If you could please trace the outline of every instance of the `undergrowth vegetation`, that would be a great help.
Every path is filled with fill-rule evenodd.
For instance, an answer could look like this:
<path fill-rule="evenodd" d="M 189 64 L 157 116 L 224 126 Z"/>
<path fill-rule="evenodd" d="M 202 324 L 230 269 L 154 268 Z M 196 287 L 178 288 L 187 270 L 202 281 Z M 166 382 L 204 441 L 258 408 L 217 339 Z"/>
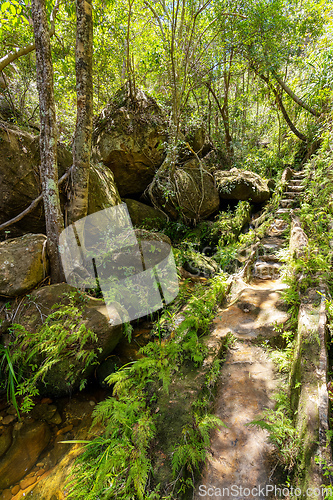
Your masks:
<path fill-rule="evenodd" d="M 78 459 L 73 476 L 69 484 L 69 498 L 81 499 L 114 498 L 125 500 L 134 499 L 173 498 L 172 494 L 161 498 L 158 485 L 150 489 L 152 481 L 152 449 L 156 432 L 156 403 L 160 389 L 166 393 L 184 364 L 189 363 L 198 368 L 202 365 L 208 350 L 203 341 L 202 336 L 207 333 L 216 307 L 224 297 L 227 289 L 226 275 L 219 274 L 212 279 L 208 288 L 199 283 L 182 313 L 183 319 L 176 327 L 173 319 L 183 305 L 179 300 L 164 310 L 155 327 L 156 339 L 140 349 L 143 358 L 123 366 L 105 380 L 113 387 L 113 396 L 98 404 L 93 413 L 94 418 L 92 432 L 97 424 L 103 425 L 103 433 L 99 433 L 84 445 L 84 450 Z M 219 365 L 217 361 L 207 376 L 202 398 L 197 401 L 193 408 L 193 425 L 184 427 L 180 441 L 173 454 L 172 465 L 174 480 L 172 491 L 180 492 L 193 485 L 194 475 L 204 460 L 209 441 L 209 429 L 223 424 L 220 420 L 209 414 L 210 394 L 219 370 Z"/>
<path fill-rule="evenodd" d="M 8 395 L 17 410 L 20 406 L 21 412 L 27 412 L 34 406 L 34 396 L 38 396 L 40 387 L 43 386 L 50 369 L 56 365 L 63 365 L 63 375 L 70 384 L 79 367 L 76 361 L 84 361 L 80 365 L 84 367 L 96 363 L 97 353 L 91 348 L 97 340 L 96 334 L 87 328 L 82 320 L 84 309 L 84 303 L 83 296 L 78 292 L 65 294 L 63 303 L 55 304 L 43 323 L 36 331 L 28 332 L 22 325 L 14 323 L 10 328 L 10 333 L 8 345 L 2 347 L 3 356 L 1 366 L 3 375 L 7 380 L 7 389 Z M 80 389 L 84 387 L 86 381 L 83 376 Z M 82 375 L 84 375 L 84 368 L 82 368 Z"/>

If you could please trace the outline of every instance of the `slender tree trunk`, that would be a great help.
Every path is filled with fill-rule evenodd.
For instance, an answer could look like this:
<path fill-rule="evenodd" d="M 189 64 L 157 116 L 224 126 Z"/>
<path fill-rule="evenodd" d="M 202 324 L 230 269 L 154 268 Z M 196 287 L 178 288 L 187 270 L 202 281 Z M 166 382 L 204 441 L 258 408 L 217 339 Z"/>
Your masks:
<path fill-rule="evenodd" d="M 232 138 L 230 132 L 229 120 L 228 107 L 228 90 L 225 89 L 224 98 L 224 105 L 221 107 L 219 100 L 217 96 L 210 83 L 206 83 L 207 87 L 214 99 L 220 112 L 222 119 L 224 127 L 225 133 L 225 142 L 227 154 L 230 160 L 233 155 Z"/>
<path fill-rule="evenodd" d="M 231 75 L 231 66 L 233 58 L 233 48 L 230 54 L 229 67 L 227 72 L 226 67 L 226 57 L 224 63 L 224 75 L 223 73 L 224 81 L 224 102 L 222 108 L 222 115 L 225 131 L 225 138 L 227 153 L 231 161 L 234 153 L 233 149 L 232 138 L 230 131 L 229 108 L 229 95 Z"/>
<path fill-rule="evenodd" d="M 56 118 L 54 98 L 53 75 L 53 71 L 50 42 L 50 36 L 49 32 L 45 6 L 45 0 L 32 0 L 31 6 L 35 38 L 36 53 L 37 87 L 39 95 L 40 113 L 40 153 L 41 159 L 40 172 L 42 184 L 47 238 L 47 245 L 51 266 L 51 281 L 55 283 L 63 280 L 63 272 L 58 247 L 59 236 L 64 227 L 60 206 L 58 183 L 57 152 L 57 135 Z"/>
<path fill-rule="evenodd" d="M 76 4 L 77 20 L 76 49 L 76 79 L 77 101 L 77 115 L 73 149 L 72 192 L 69 209 L 69 222 L 71 223 L 87 215 L 88 209 L 89 172 L 91 152 L 93 107 L 93 91 L 92 68 L 93 44 L 93 33 L 92 0 L 77 0 Z"/>

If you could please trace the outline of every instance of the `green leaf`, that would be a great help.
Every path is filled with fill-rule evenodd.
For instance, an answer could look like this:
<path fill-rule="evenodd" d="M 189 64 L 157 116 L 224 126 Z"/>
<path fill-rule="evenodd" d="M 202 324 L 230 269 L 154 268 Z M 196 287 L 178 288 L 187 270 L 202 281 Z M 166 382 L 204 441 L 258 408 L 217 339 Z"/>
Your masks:
<path fill-rule="evenodd" d="M 4 2 L 1 7 L 1 12 L 5 12 L 11 5 L 10 2 L 6 1 L 8 2 Z"/>

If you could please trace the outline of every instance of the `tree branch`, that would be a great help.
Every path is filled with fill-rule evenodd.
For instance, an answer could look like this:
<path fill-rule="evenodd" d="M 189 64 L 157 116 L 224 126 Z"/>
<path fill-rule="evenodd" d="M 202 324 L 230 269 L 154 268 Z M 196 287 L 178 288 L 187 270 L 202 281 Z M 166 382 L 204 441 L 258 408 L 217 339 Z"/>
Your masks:
<path fill-rule="evenodd" d="M 299 105 L 316 117 L 319 117 L 321 113 L 318 112 L 312 108 L 308 105 L 294 93 L 286 83 L 273 71 L 273 73 L 272 71 L 273 76 L 286 93 Z"/>
<path fill-rule="evenodd" d="M 259 74 L 259 76 L 268 86 L 272 91 L 275 96 L 277 104 L 282 113 L 283 116 L 290 129 L 298 138 L 304 142 L 308 142 L 308 138 L 298 130 L 291 120 L 283 104 L 282 99 L 279 93 L 275 87 L 270 83 L 269 78 L 264 76 L 263 74 Z"/>
<path fill-rule="evenodd" d="M 10 226 L 24 218 L 27 215 L 33 211 L 43 199 L 43 194 L 40 194 L 25 210 L 10 220 L 0 225 L 0 231 L 5 229 Z M 65 180 L 70 176 L 73 167 L 71 167 L 58 181 L 58 186 L 62 185 Z"/>
<path fill-rule="evenodd" d="M 35 43 L 32 43 L 24 47 L 16 49 L 9 53 L 4 56 L 5 57 L 0 58 L 0 72 L 8 65 L 14 61 L 22 56 L 26 55 L 34 50 L 35 50 Z M 55 33 L 55 21 L 57 13 L 58 13 L 61 0 L 56 0 L 54 7 L 51 14 L 50 19 L 51 27 L 49 33 L 51 38 Z"/>

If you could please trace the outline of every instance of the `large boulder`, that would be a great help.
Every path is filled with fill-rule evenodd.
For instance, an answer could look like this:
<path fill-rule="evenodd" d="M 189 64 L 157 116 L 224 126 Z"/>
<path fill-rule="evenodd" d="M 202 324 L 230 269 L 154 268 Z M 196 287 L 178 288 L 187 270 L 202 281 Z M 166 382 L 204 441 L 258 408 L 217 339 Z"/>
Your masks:
<path fill-rule="evenodd" d="M 34 136 L 9 123 L 0 121 L 0 224 L 4 223 L 22 212 L 41 193 L 41 185 L 39 171 L 40 158 L 39 151 L 39 137 Z M 88 213 L 93 213 L 107 206 L 113 206 L 121 202 L 117 189 L 114 182 L 112 173 L 100 165 L 93 165 L 91 169 Z M 45 233 L 45 227 L 43 203 L 40 203 L 34 210 L 14 225 L 8 227 L 11 236 L 18 236 L 28 232 L 35 233 Z M 59 178 L 72 166 L 72 155 L 62 144 L 58 144 L 58 162 Z M 61 193 L 61 202 L 63 208 L 66 201 L 65 185 L 63 185 Z M 0 240 L 5 238 L 4 230 L 0 234 Z"/>
<path fill-rule="evenodd" d="M 90 170 L 89 187 L 88 210 L 88 215 L 97 212 L 106 208 L 112 207 L 121 203 L 121 199 L 116 185 L 114 181 L 114 177 L 112 172 L 101 164 L 97 163 L 98 164 L 92 164 Z"/>
<path fill-rule="evenodd" d="M 95 127 L 93 141 L 94 158 L 101 162 L 112 170 L 121 196 L 125 196 L 136 193 L 142 193 L 152 180 L 156 171 L 163 161 L 165 154 L 163 144 L 167 140 L 165 120 L 161 111 L 155 100 L 140 90 L 136 90 L 135 95 L 130 97 L 129 88 L 125 86 L 117 92 L 114 98 L 95 120 Z"/>
<path fill-rule="evenodd" d="M 221 200 L 251 200 L 255 203 L 260 203 L 269 199 L 270 195 L 270 191 L 267 184 L 259 175 L 249 171 L 243 171 L 233 167 L 230 171 L 216 171 L 214 175 Z"/>
<path fill-rule="evenodd" d="M 68 305 L 70 301 L 69 296 L 74 294 L 75 305 L 82 311 L 82 324 L 87 330 L 91 330 L 98 339 L 94 342 L 89 339 L 84 348 L 89 351 L 94 351 L 98 362 L 104 360 L 113 350 L 121 339 L 123 330 L 116 306 L 110 305 L 106 306 L 104 300 L 93 298 L 81 292 L 79 294 L 75 287 L 63 283 L 44 287 L 31 293 L 20 309 L 16 316 L 15 322 L 23 326 L 24 330 L 31 334 L 38 334 L 47 316 L 54 311 L 58 304 Z M 95 365 L 88 362 L 82 357 L 76 355 L 81 349 L 79 341 L 76 345 L 71 345 L 69 351 L 60 355 L 57 362 L 48 370 L 39 391 L 50 396 L 63 396 L 78 388 L 82 379 L 86 379 L 93 373 Z M 35 360 L 39 365 L 43 363 L 45 359 Z M 21 340 L 25 342 L 24 332 Z M 63 317 L 58 321 L 66 321 Z"/>
<path fill-rule="evenodd" d="M 159 210 L 149 206 L 136 200 L 130 199 L 125 199 L 124 202 L 126 203 L 133 225 L 138 227 L 144 225 L 146 229 L 161 229 L 167 220 L 167 216 Z"/>
<path fill-rule="evenodd" d="M 160 175 L 157 182 L 153 184 L 152 195 L 153 201 L 159 205 L 173 220 L 182 217 L 193 220 L 205 219 L 218 210 L 219 206 L 219 196 L 213 176 L 201 166 L 199 166 L 197 159 L 192 159 L 176 169 L 173 175 L 168 171 Z"/>
<path fill-rule="evenodd" d="M 28 234 L 21 237 L 8 240 L 0 243 L 0 296 L 7 297 L 13 297 L 21 295 L 28 292 L 41 282 L 48 272 L 48 262 L 45 249 L 46 241 L 46 236 L 39 234 Z"/>

